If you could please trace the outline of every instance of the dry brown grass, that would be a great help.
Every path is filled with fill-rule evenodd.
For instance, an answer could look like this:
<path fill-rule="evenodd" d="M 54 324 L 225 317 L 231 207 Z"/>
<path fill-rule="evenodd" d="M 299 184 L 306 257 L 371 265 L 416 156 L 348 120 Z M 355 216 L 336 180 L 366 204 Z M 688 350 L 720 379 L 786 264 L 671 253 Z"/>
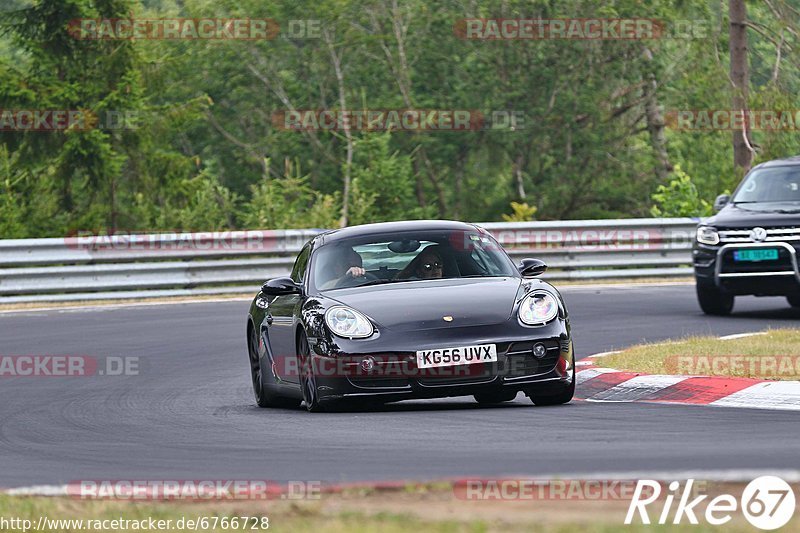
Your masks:
<path fill-rule="evenodd" d="M 429 531 L 445 533 L 466 532 L 547 532 L 574 533 L 592 531 L 613 533 L 622 529 L 633 532 L 651 531 L 655 527 L 641 524 L 623 525 L 629 501 L 465 501 L 454 497 L 452 489 L 434 485 L 416 485 L 405 489 L 386 491 L 357 490 L 336 494 L 325 494 L 318 500 L 289 501 L 285 500 L 201 503 L 183 502 L 155 502 L 85 501 L 67 498 L 0 496 L 0 517 L 29 519 L 35 524 L 41 515 L 53 519 L 159 519 L 176 521 L 183 517 L 191 520 L 200 517 L 269 516 L 270 531 L 303 532 L 323 531 L 336 533 Z M 680 526 L 654 526 L 663 531 L 711 532 L 717 529 L 707 525 L 692 526 L 685 524 Z M 746 531 L 750 529 L 740 514 L 734 513 L 734 520 L 726 525 L 726 531 Z M 796 519 L 783 530 L 799 531 Z M 82 531 L 74 527 L 59 530 L 68 533 Z M 218 528 L 204 531 L 230 532 L 234 530 Z M 2 531 L 23 531 L 17 527 Z"/>

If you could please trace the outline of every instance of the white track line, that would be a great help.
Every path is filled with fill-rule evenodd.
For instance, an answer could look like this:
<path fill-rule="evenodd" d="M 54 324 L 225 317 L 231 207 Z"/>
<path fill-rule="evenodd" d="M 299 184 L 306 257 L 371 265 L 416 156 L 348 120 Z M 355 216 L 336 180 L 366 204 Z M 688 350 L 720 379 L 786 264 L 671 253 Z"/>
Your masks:
<path fill-rule="evenodd" d="M 558 280 L 548 281 L 546 278 L 542 281 L 547 281 L 557 287 L 560 292 L 568 292 L 572 290 L 611 289 L 620 289 L 625 290 L 652 287 L 667 287 L 696 285 L 694 280 L 684 281 L 656 282 L 649 283 L 647 282 L 621 283 L 598 283 L 594 284 L 590 283 L 582 284 L 559 284 Z"/>
<path fill-rule="evenodd" d="M 15 496 L 68 496 L 68 485 L 37 485 L 35 486 L 23 487 L 5 490 L 0 490 L 0 493 Z"/>
<path fill-rule="evenodd" d="M 755 332 L 735 334 L 719 337 L 718 336 L 718 340 L 734 340 L 754 336 L 766 335 L 767 334 L 766 330 L 761 332 Z"/>
<path fill-rule="evenodd" d="M 619 349 L 616 351 L 612 351 L 602 352 L 595 354 L 589 356 L 585 358 L 584 359 L 604 357 L 610 355 L 620 353 Z"/>
<path fill-rule="evenodd" d="M 231 301 L 248 301 L 253 298 L 235 298 L 208 299 L 198 300 L 190 299 L 143 303 L 120 303 L 98 304 L 88 303 L 84 305 L 78 304 L 59 307 L 41 307 L 20 309 L 0 310 L 0 314 L 9 314 L 33 312 L 53 311 L 83 309 L 97 309 L 139 307 L 155 305 L 166 305 L 208 303 Z M 560 286 L 559 291 L 564 292 L 573 289 L 624 289 L 654 287 L 665 287 L 695 284 L 693 280 L 685 282 L 670 282 L 636 283 L 626 284 L 620 283 L 598 284 L 568 285 Z M 113 293 L 110 293 L 109 298 L 113 300 Z M 554 282 L 557 286 L 559 282 Z"/>

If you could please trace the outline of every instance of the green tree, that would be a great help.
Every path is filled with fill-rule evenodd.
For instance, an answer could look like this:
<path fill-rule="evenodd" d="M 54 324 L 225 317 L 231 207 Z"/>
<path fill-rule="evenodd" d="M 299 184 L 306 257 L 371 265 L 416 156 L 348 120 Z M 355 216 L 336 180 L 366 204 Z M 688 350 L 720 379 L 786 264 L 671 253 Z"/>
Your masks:
<path fill-rule="evenodd" d="M 308 182 L 308 177 L 299 175 L 299 168 L 295 175 L 288 174 L 280 178 L 265 176 L 262 182 L 252 186 L 252 195 L 242 208 L 242 222 L 245 227 L 266 229 L 299 228 L 337 228 L 340 210 L 338 198 L 334 195 L 325 195 L 312 189 Z M 269 160 L 265 163 L 269 167 Z"/>
<path fill-rule="evenodd" d="M 530 206 L 526 203 L 521 203 L 512 201 L 510 205 L 512 209 L 512 215 L 504 214 L 502 215 L 502 219 L 507 222 L 522 222 L 535 220 L 535 214 L 537 210 L 537 206 Z"/>
<path fill-rule="evenodd" d="M 353 181 L 352 211 L 350 219 L 352 224 L 409 219 L 418 219 L 432 216 L 432 209 L 418 205 L 414 196 L 414 179 L 411 156 L 402 154 L 390 148 L 391 133 L 387 132 L 380 134 L 369 134 L 361 136 L 356 143 L 355 158 L 352 171 Z"/>
<path fill-rule="evenodd" d="M 681 170 L 680 166 L 676 165 L 673 172 L 674 176 L 667 185 L 659 185 L 652 198 L 655 203 L 651 208 L 650 212 L 653 217 L 700 217 L 709 216 L 712 212 L 712 206 L 700 197 L 697 190 L 690 176 Z"/>

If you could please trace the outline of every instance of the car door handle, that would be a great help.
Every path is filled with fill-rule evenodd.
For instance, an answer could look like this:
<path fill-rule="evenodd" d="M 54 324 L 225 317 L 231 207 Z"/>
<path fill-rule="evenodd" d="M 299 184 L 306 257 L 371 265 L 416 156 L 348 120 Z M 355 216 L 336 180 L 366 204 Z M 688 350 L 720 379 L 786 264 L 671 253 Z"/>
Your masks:
<path fill-rule="evenodd" d="M 273 317 L 271 314 L 267 314 L 266 319 L 267 326 L 268 325 L 272 325 L 273 321 Z"/>

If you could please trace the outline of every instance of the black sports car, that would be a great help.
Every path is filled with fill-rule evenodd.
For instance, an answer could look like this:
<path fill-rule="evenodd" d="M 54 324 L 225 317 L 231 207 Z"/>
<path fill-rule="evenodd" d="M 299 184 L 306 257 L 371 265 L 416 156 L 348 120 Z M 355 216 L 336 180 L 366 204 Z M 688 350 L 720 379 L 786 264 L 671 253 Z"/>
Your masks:
<path fill-rule="evenodd" d="M 322 411 L 343 400 L 364 400 L 381 403 L 408 399 L 472 395 L 480 403 L 490 404 L 513 400 L 521 390 L 538 406 L 570 402 L 575 388 L 574 358 L 568 314 L 561 295 L 552 285 L 534 278 L 546 270 L 544 262 L 525 258 L 517 267 L 493 237 L 479 226 L 451 221 L 407 221 L 357 226 L 322 233 L 308 242 L 299 253 L 290 277 L 267 280 L 249 308 L 247 334 L 252 381 L 257 404 L 262 407 L 298 406 L 302 400 L 309 411 Z"/>

